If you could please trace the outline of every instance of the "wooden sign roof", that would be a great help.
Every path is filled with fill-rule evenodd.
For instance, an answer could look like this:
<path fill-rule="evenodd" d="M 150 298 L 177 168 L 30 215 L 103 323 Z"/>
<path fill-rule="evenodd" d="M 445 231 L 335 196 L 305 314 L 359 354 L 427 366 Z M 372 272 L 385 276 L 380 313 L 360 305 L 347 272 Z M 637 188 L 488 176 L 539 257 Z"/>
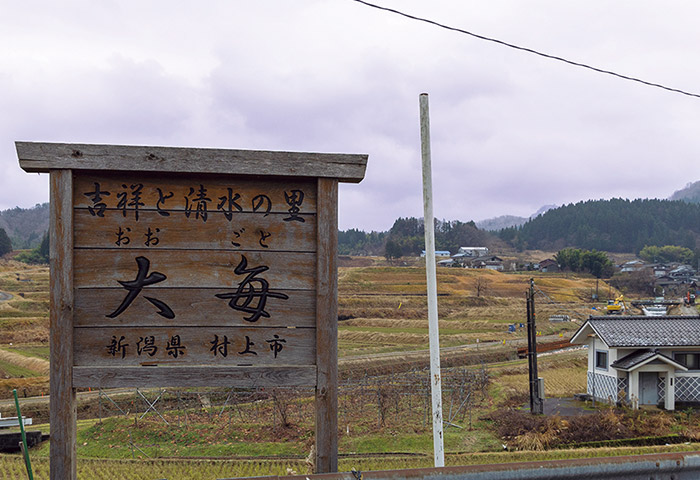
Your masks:
<path fill-rule="evenodd" d="M 77 144 L 15 142 L 21 168 L 28 172 L 47 172 L 53 169 L 169 172 L 174 173 L 215 173 L 249 175 L 273 175 L 332 178 L 342 182 L 359 183 L 364 177 L 368 154 L 315 153 L 171 147 Z"/>

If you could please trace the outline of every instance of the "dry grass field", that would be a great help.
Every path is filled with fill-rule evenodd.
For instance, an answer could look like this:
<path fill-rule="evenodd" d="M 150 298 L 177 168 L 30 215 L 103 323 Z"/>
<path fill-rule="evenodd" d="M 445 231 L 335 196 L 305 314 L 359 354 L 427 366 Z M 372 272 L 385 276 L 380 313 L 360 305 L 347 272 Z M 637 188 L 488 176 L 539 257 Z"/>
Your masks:
<path fill-rule="evenodd" d="M 540 292 L 536 298 L 538 330 L 542 335 L 568 335 L 581 324 L 576 322 L 558 323 L 549 322 L 549 315 L 564 314 L 576 320 L 585 320 L 595 305 L 590 299 L 596 288 L 596 279 L 562 274 L 512 273 L 456 268 L 438 268 L 438 301 L 440 338 L 442 347 L 479 342 L 501 342 L 525 337 L 525 329 L 519 325 L 526 322 L 525 295 L 531 276 Z M 341 357 L 383 352 L 391 350 L 403 351 L 426 348 L 428 342 L 427 317 L 427 300 L 425 296 L 425 270 L 419 267 L 341 267 L 339 273 L 339 345 Z M 599 282 L 598 288 L 601 298 L 608 291 L 615 294 L 604 282 Z M 507 333 L 510 324 L 516 324 L 516 333 Z"/>
<path fill-rule="evenodd" d="M 563 274 L 512 273 L 456 268 L 438 268 L 439 320 L 441 347 L 481 344 L 485 348 L 506 342 L 510 344 L 524 341 L 526 330 L 519 325 L 526 323 L 525 294 L 532 276 L 539 291 L 537 302 L 538 333 L 542 336 L 567 337 L 581 322 L 551 323 L 548 316 L 555 314 L 566 314 L 579 321 L 585 319 L 592 312 L 591 293 L 597 288 L 595 279 Z M 359 362 L 363 356 L 396 352 L 424 352 L 428 347 L 427 304 L 425 293 L 425 272 L 417 258 L 399 262 L 414 266 L 389 266 L 383 258 L 348 258 L 342 261 L 339 269 L 339 354 L 342 360 Z M 7 398 L 14 387 L 23 397 L 48 393 L 48 268 L 44 266 L 29 266 L 9 259 L 0 259 L 0 291 L 11 298 L 0 301 L 0 398 Z M 603 282 L 598 285 L 601 298 L 611 289 Z M 533 252 L 532 258 L 545 257 L 547 252 Z M 515 324 L 515 332 L 509 334 L 508 327 Z M 550 392 L 563 390 L 558 387 Z"/>
<path fill-rule="evenodd" d="M 547 397 L 571 397 L 573 393 L 585 390 L 587 365 L 587 352 L 584 348 L 554 354 L 539 354 L 538 359 L 538 375 L 544 379 L 545 387 L 545 393 Z M 528 390 L 528 367 L 526 359 L 519 362 L 511 362 L 506 365 L 495 366 L 490 370 L 505 395 L 527 394 Z"/>
<path fill-rule="evenodd" d="M 28 396 L 48 393 L 49 277 L 49 269 L 45 266 L 31 266 L 8 259 L 0 259 L 0 291 L 4 300 L 0 301 L 0 399 L 9 397 L 13 388 Z"/>
<path fill-rule="evenodd" d="M 419 259 L 408 259 L 388 265 L 384 258 L 342 258 L 339 269 L 340 426 L 341 471 L 431 466 L 431 437 L 426 381 L 415 379 L 425 374 L 428 347 L 427 302 L 425 297 L 425 272 Z M 102 423 L 86 419 L 79 429 L 80 478 L 186 478 L 195 479 L 288 474 L 289 472 L 311 473 L 304 461 L 313 438 L 311 398 L 269 392 L 222 408 L 225 391 L 207 407 L 199 391 L 170 392 L 158 403 L 168 427 L 152 411 L 144 419 L 139 419 L 146 406 L 133 392 L 122 399 L 114 397 L 122 412 L 94 392 L 80 395 L 79 419 L 105 417 Z M 515 346 L 525 344 L 525 291 L 533 277 L 538 293 L 536 297 L 538 333 L 542 339 L 566 338 L 592 313 L 595 278 L 567 274 L 507 273 L 459 268 L 438 268 L 440 345 L 446 348 L 443 360 L 446 373 L 449 367 L 463 365 L 444 391 L 445 416 L 464 428 L 446 429 L 447 464 L 492 463 L 618 453 L 609 450 L 496 453 L 502 444 L 488 417 L 509 399 L 520 399 L 528 389 L 526 360 L 515 360 Z M 48 267 L 33 267 L 0 258 L 0 398 L 8 398 L 15 387 L 23 398 L 48 393 Z M 585 389 L 586 355 L 585 349 L 539 355 L 539 376 L 544 377 L 546 394 L 551 397 L 569 397 Z M 0 480 L 24 478 L 19 456 L 0 455 Z M 48 478 L 47 445 L 34 449 L 35 478 Z M 618 294 L 602 281 L 597 285 L 601 301 Z M 23 400 L 28 410 L 45 420 L 47 409 Z M 549 322 L 550 315 L 568 314 L 574 321 Z M 184 459 L 179 457 L 237 457 L 236 460 Z M 627 448 L 624 452 L 658 451 L 659 447 Z M 667 447 L 667 451 L 696 449 L 693 444 Z M 548 256 L 545 251 L 532 253 L 532 260 L 540 260 Z M 483 383 L 454 380 L 472 375 Z M 184 406 L 180 397 L 187 396 L 197 401 Z M 280 423 L 285 411 L 290 415 L 289 426 Z M 158 392 L 145 392 L 153 400 Z M 7 408 L 0 412 L 4 416 L 12 414 Z M 509 325 L 515 325 L 515 332 L 508 332 Z"/>

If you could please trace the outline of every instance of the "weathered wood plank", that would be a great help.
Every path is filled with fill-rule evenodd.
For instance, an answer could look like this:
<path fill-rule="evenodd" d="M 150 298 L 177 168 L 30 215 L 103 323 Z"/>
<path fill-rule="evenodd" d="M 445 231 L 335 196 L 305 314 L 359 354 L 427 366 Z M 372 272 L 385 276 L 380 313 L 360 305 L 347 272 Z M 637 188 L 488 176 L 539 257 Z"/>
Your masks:
<path fill-rule="evenodd" d="M 304 215 L 304 222 L 284 222 L 285 214 L 271 214 L 266 216 L 249 213 L 236 214 L 232 222 L 227 221 L 220 213 L 214 218 L 210 218 L 206 224 L 193 219 L 187 219 L 182 212 L 175 216 L 163 217 L 154 211 L 143 211 L 139 213 L 139 220 L 135 221 L 132 217 L 124 218 L 120 211 L 106 210 L 101 217 L 92 215 L 86 210 L 74 210 L 75 248 L 110 248 L 129 249 L 138 248 L 161 249 L 166 248 L 199 249 L 280 251 L 315 252 L 316 224 L 315 215 Z"/>
<path fill-rule="evenodd" d="M 368 155 L 236 150 L 142 146 L 103 145 L 15 142 L 21 168 L 28 172 L 46 172 L 51 169 L 138 171 L 197 173 L 215 173 L 253 175 L 279 175 L 334 178 L 347 182 L 358 182 L 363 179 Z"/>
<path fill-rule="evenodd" d="M 182 327 L 176 325 L 169 327 L 108 327 L 76 327 L 74 331 L 74 366 L 109 366 L 164 365 L 314 365 L 316 361 L 315 328 L 303 328 Z"/>
<path fill-rule="evenodd" d="M 286 289 L 311 290 L 315 288 L 316 266 L 315 254 L 308 253 L 254 252 L 193 251 L 181 250 L 108 250 L 74 249 L 75 271 L 74 284 L 76 288 L 119 287 L 119 281 L 132 281 L 136 279 L 139 268 L 138 258 L 144 257 L 149 261 L 148 274 L 158 272 L 166 276 L 164 280 L 144 287 L 144 293 L 161 288 L 184 287 L 222 288 L 222 294 L 236 291 L 241 283 L 247 283 L 247 288 L 254 288 L 258 292 L 264 287 L 259 283 L 261 279 L 268 282 L 269 292 L 275 292 Z M 270 269 L 248 277 L 251 273 L 242 272 L 264 266 Z"/>
<path fill-rule="evenodd" d="M 50 173 L 50 343 L 50 423 L 52 431 L 52 440 L 50 446 L 50 480 L 76 479 L 76 450 L 76 397 L 72 382 L 73 352 L 73 282 L 72 190 L 72 172 L 68 170 L 57 170 Z"/>
<path fill-rule="evenodd" d="M 289 218 L 293 213 L 301 215 L 316 213 L 315 181 L 304 178 L 244 178 L 228 175 L 191 175 L 185 176 L 127 172 L 117 173 L 81 172 L 75 177 L 74 204 L 76 208 L 90 208 L 97 215 L 104 209 L 115 209 L 121 212 L 125 218 L 135 218 L 141 210 L 159 210 L 164 216 L 189 213 L 189 220 L 204 223 L 211 218 L 234 218 L 241 212 L 265 214 L 270 213 L 284 213 Z"/>
<path fill-rule="evenodd" d="M 268 316 L 262 315 L 254 322 L 244 319 L 253 317 L 254 312 L 231 308 L 229 299 L 221 299 L 214 295 L 222 290 L 212 289 L 173 289 L 163 288 L 149 294 L 147 288 L 120 314 L 111 318 L 107 316 L 116 311 L 128 294 L 125 289 L 77 289 L 75 293 L 75 307 L 74 326 L 109 327 L 142 326 L 146 327 L 175 325 L 182 326 L 218 326 L 303 327 L 315 327 L 315 292 L 310 290 L 278 290 L 288 299 L 278 298 L 267 298 L 261 308 Z M 156 299 L 166 304 L 173 312 L 174 318 L 170 320 L 158 314 L 159 309 L 146 298 L 146 296 Z M 256 309 L 259 305 L 261 298 L 256 298 L 247 306 Z M 243 296 L 236 302 L 236 306 L 243 306 L 248 297 Z"/>
<path fill-rule="evenodd" d="M 156 367 L 73 367 L 73 383 L 77 388 L 162 387 L 229 387 L 234 386 L 242 388 L 269 387 L 293 387 L 314 386 L 316 378 L 316 366 L 307 366 L 257 367 L 253 366 L 239 367 L 225 367 L 211 366 L 205 367 L 160 366 Z"/>
<path fill-rule="evenodd" d="M 317 322 L 316 335 L 317 349 L 316 420 L 315 424 L 316 438 L 316 472 L 321 473 L 338 472 L 338 429 L 337 406 L 338 373 L 337 366 L 337 231 L 337 213 L 338 181 L 319 178 L 318 183 L 318 192 L 317 275 Z"/>

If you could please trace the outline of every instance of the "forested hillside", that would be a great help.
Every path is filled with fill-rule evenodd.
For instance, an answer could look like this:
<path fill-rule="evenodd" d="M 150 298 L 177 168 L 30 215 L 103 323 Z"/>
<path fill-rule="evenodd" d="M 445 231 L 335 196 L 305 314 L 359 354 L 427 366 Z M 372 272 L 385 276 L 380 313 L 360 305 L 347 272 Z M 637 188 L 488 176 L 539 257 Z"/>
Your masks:
<path fill-rule="evenodd" d="M 25 209 L 18 207 L 11 209 L 0 211 L 0 228 L 4 229 L 11 240 L 13 249 L 26 249 L 38 247 L 45 233 L 49 227 L 49 203 L 37 204 L 34 208 Z"/>
<path fill-rule="evenodd" d="M 522 227 L 503 229 L 499 236 L 519 249 L 532 249 L 559 250 L 568 247 L 615 252 L 638 253 L 645 245 L 676 245 L 696 250 L 699 245 L 700 233 L 700 205 L 678 201 L 647 199 L 628 200 L 624 199 L 613 199 L 581 202 L 560 207 L 528 221 Z"/>

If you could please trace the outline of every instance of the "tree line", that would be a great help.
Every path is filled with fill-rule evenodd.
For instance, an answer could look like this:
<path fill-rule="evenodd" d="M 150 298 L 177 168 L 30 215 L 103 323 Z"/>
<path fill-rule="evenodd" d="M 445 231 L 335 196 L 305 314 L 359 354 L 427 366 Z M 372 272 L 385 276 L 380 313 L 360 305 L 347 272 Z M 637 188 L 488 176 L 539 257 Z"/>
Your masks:
<path fill-rule="evenodd" d="M 569 247 L 601 251 L 639 254 L 645 246 L 657 246 L 674 245 L 696 251 L 700 237 L 700 205 L 678 201 L 651 199 L 628 200 L 624 199 L 613 199 L 580 202 L 550 210 L 518 227 L 505 228 L 498 233 L 501 238 L 520 250 L 530 249 L 559 250 Z"/>
<path fill-rule="evenodd" d="M 355 229 L 339 232 L 338 241 L 338 253 L 345 255 L 385 255 L 389 258 L 397 258 L 403 256 L 419 256 L 424 249 L 424 237 L 425 233 L 423 219 L 414 217 L 401 217 L 396 220 L 389 231 L 383 232 L 374 232 L 368 233 Z M 436 219 L 434 225 L 436 249 L 448 251 L 455 253 L 462 246 L 491 246 L 497 243 L 501 243 L 497 237 L 489 232 L 478 229 L 473 221 L 465 222 L 440 220 Z"/>

